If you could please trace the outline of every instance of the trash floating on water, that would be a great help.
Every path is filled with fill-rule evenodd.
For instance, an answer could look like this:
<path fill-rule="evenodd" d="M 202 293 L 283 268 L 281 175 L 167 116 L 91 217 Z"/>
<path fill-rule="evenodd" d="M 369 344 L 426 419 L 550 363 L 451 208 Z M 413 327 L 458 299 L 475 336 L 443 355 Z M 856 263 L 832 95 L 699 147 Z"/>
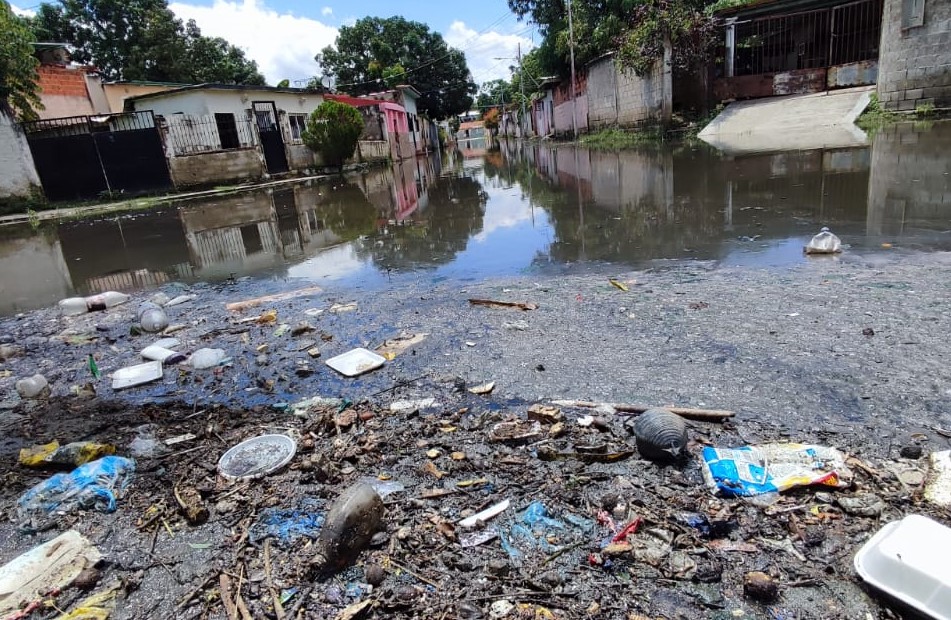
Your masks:
<path fill-rule="evenodd" d="M 96 443 L 87 441 L 70 443 L 62 446 L 55 440 L 51 443 L 20 449 L 18 462 L 25 467 L 77 467 L 102 457 L 115 454 L 116 449 L 114 445 Z"/>
<path fill-rule="evenodd" d="M 33 376 L 21 379 L 16 382 L 15 388 L 20 397 L 26 399 L 37 398 L 49 393 L 49 385 L 47 379 L 41 374 L 34 374 Z"/>
<path fill-rule="evenodd" d="M 420 333 L 418 334 L 401 334 L 395 338 L 386 340 L 383 344 L 376 348 L 376 352 L 391 361 L 397 356 L 414 346 L 424 341 L 430 335 L 427 333 Z"/>
<path fill-rule="evenodd" d="M 509 508 L 511 504 L 510 500 L 505 500 L 494 505 L 464 519 L 459 522 L 460 527 L 467 528 L 471 528 L 475 527 L 481 522 L 485 522 L 500 514 Z"/>
<path fill-rule="evenodd" d="M 846 465 L 844 455 L 834 448 L 803 444 L 790 443 L 786 444 L 767 444 L 730 449 L 705 447 L 702 452 L 702 473 L 713 494 L 726 497 L 752 496 L 781 492 L 798 486 L 817 485 L 845 488 L 851 484 L 852 472 Z"/>
<path fill-rule="evenodd" d="M 284 292 L 226 304 L 226 309 L 230 311 L 241 311 L 267 303 L 271 303 L 289 300 L 316 294 L 322 292 L 321 288 L 317 286 L 312 286 L 290 291 Z"/>
<path fill-rule="evenodd" d="M 265 476 L 278 470 L 292 460 L 296 452 L 297 446 L 294 440 L 286 435 L 276 434 L 270 434 L 256 437 L 246 440 L 234 446 L 224 453 L 219 460 L 218 467 L 219 473 L 226 478 L 233 479 L 251 479 Z"/>
<path fill-rule="evenodd" d="M 100 294 L 88 297 L 77 297 L 64 299 L 58 302 L 58 306 L 63 314 L 68 315 L 77 315 L 95 311 L 101 311 L 128 302 L 131 298 L 129 295 L 113 291 L 108 291 Z"/>
<path fill-rule="evenodd" d="M 829 231 L 829 227 L 823 227 L 820 232 L 812 238 L 804 248 L 805 254 L 833 254 L 842 252 L 841 240 L 833 233 Z"/>
<path fill-rule="evenodd" d="M 220 365 L 227 359 L 227 355 L 224 350 L 220 349 L 201 348 L 192 353 L 188 361 L 191 366 L 197 370 L 211 368 Z"/>
<path fill-rule="evenodd" d="M 67 513 L 77 509 L 94 509 L 104 512 L 113 512 L 116 508 L 116 500 L 131 480 L 135 470 L 135 461 L 117 456 L 108 456 L 82 465 L 69 473 L 57 474 L 39 483 L 21 496 L 17 503 L 17 517 L 21 528 L 30 531 L 37 531 L 52 526 L 57 514 Z"/>
<path fill-rule="evenodd" d="M 313 559 L 314 567 L 320 572 L 336 570 L 352 562 L 381 526 L 384 512 L 383 502 L 378 493 L 370 486 L 361 481 L 344 491 L 331 506 L 319 535 L 317 545 L 318 550 Z"/>
<path fill-rule="evenodd" d="M 364 348 L 357 348 L 342 354 L 334 357 L 325 361 L 326 365 L 343 375 L 349 377 L 353 377 L 374 370 L 383 366 L 387 362 L 385 358 L 375 353 Z"/>
<path fill-rule="evenodd" d="M 75 530 L 70 530 L 55 538 L 20 555 L 0 568 L 0 614 L 4 617 L 28 605 L 48 592 L 65 587 L 74 581 L 84 569 L 93 567 L 101 558 L 101 554 L 88 540 Z"/>
<path fill-rule="evenodd" d="M 145 363 L 122 368 L 115 371 L 112 376 L 112 389 L 117 390 L 137 386 L 163 378 L 163 365 L 161 361 L 151 361 Z"/>
<path fill-rule="evenodd" d="M 924 491 L 924 498 L 934 504 L 944 507 L 951 507 L 951 450 L 930 453 L 930 467 Z"/>
<path fill-rule="evenodd" d="M 163 308 L 156 304 L 149 302 L 144 302 L 139 307 L 137 311 L 137 321 L 141 329 L 146 332 L 152 333 L 159 332 L 168 327 L 169 323 L 168 317 Z"/>
<path fill-rule="evenodd" d="M 856 571 L 862 579 L 874 587 L 934 618 L 943 619 L 951 618 L 951 576 L 947 569 L 947 558 L 951 550 L 951 529 L 922 515 L 908 515 L 901 520 L 888 523 L 863 545 L 854 558 L 854 564 Z"/>
<path fill-rule="evenodd" d="M 482 299 L 468 299 L 470 305 L 488 306 L 486 307 L 501 308 L 516 309 L 524 311 L 535 310 L 539 307 L 537 304 L 526 302 L 512 302 L 492 300 Z"/>

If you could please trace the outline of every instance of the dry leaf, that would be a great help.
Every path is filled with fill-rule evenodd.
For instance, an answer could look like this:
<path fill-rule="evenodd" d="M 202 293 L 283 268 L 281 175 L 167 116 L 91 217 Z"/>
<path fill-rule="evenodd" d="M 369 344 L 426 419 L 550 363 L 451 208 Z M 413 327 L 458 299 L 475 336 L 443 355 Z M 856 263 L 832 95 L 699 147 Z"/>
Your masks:
<path fill-rule="evenodd" d="M 427 461 L 422 468 L 424 473 L 428 473 L 434 477 L 438 480 L 442 478 L 447 472 L 440 471 L 432 461 Z"/>
<path fill-rule="evenodd" d="M 609 282 L 615 287 L 621 290 L 626 292 L 630 290 L 629 289 L 627 285 L 614 279 L 609 279 Z"/>
<path fill-rule="evenodd" d="M 510 302 L 482 299 L 469 299 L 469 304 L 476 305 L 499 308 L 511 308 L 518 309 L 523 311 L 534 310 L 538 308 L 537 304 L 525 302 Z"/>
<path fill-rule="evenodd" d="M 493 381 L 469 389 L 468 391 L 473 394 L 480 395 L 485 395 L 490 393 L 494 390 L 495 386 L 495 382 Z"/>

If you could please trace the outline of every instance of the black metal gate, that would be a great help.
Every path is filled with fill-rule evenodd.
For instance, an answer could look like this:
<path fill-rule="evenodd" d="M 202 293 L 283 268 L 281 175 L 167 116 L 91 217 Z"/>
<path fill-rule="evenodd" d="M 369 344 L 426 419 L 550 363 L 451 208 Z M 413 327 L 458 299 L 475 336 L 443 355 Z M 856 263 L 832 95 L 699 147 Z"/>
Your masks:
<path fill-rule="evenodd" d="M 285 172 L 289 170 L 282 133 L 278 120 L 277 110 L 274 102 L 252 101 L 253 114 L 258 131 L 268 172 L 272 174 Z"/>
<path fill-rule="evenodd" d="M 108 192 L 123 192 L 134 194 L 171 188 L 172 184 L 160 136 L 151 111 L 95 116 L 81 116 L 42 120 L 22 123 L 45 194 L 50 201 L 94 198 Z"/>

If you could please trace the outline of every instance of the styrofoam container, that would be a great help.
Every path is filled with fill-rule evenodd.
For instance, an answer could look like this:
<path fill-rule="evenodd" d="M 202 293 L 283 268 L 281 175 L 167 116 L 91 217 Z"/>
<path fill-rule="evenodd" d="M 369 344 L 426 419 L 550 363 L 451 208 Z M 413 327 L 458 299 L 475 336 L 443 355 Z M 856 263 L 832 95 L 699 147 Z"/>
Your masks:
<path fill-rule="evenodd" d="M 951 552 L 951 529 L 929 518 L 919 515 L 909 515 L 901 520 L 887 523 L 859 550 L 854 559 L 855 570 L 869 584 L 931 617 L 941 620 L 951 620 L 951 571 L 947 570 L 948 557 Z"/>
<path fill-rule="evenodd" d="M 161 361 L 151 361 L 145 363 L 122 368 L 115 371 L 112 375 L 112 389 L 117 390 L 144 384 L 163 378 L 163 366 Z"/>
<path fill-rule="evenodd" d="M 325 362 L 327 366 L 346 376 L 351 377 L 356 376 L 374 370 L 383 366 L 386 360 L 381 356 L 376 353 L 363 348 L 357 348 L 337 356 L 330 359 Z"/>
<path fill-rule="evenodd" d="M 235 479 L 251 479 L 263 477 L 283 467 L 292 460 L 296 452 L 296 441 L 289 436 L 280 434 L 270 434 L 255 437 L 244 441 L 226 451 L 219 460 L 218 469 L 224 478 Z"/>

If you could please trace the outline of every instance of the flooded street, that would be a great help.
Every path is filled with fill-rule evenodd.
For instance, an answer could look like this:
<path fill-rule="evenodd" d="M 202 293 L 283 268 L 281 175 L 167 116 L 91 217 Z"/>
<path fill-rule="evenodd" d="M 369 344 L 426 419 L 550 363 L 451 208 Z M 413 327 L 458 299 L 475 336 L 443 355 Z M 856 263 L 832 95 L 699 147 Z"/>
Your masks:
<path fill-rule="evenodd" d="M 951 250 L 951 163 L 946 154 L 951 146 L 951 122 L 924 127 L 908 124 L 884 129 L 867 148 L 726 157 L 707 147 L 673 146 L 609 152 L 562 146 L 505 142 L 490 151 L 473 141 L 466 150 L 402 163 L 345 178 L 297 183 L 172 204 L 147 211 L 75 220 L 0 228 L 0 313 L 7 314 L 49 306 L 61 298 L 110 290 L 147 291 L 170 282 L 215 282 L 246 276 L 373 291 L 407 282 L 470 281 L 532 273 L 576 273 L 610 264 L 626 269 L 645 268 L 669 260 L 704 260 L 723 266 L 784 267 L 804 261 L 801 246 L 823 225 L 829 226 L 850 246 L 849 256 L 884 257 L 909 250 Z"/>

